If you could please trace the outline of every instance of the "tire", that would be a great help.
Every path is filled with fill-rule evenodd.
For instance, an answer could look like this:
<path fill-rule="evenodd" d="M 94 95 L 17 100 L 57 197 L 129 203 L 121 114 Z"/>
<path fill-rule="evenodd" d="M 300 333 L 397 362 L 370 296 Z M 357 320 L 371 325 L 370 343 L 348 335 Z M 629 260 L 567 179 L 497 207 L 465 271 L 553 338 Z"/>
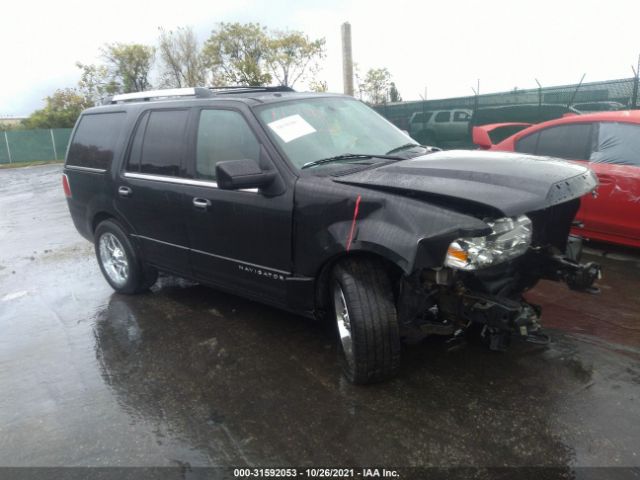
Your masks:
<path fill-rule="evenodd" d="M 400 364 L 400 353 L 401 347 L 397 314 L 390 280 L 381 263 L 368 259 L 349 259 L 338 264 L 332 272 L 331 297 L 338 334 L 338 350 L 344 374 L 349 381 L 355 384 L 375 383 L 394 377 L 398 372 Z"/>
<path fill-rule="evenodd" d="M 133 246 L 123 228 L 117 221 L 110 219 L 102 222 L 98 225 L 94 233 L 94 245 L 97 260 L 103 275 L 112 288 L 118 293 L 133 294 L 148 290 L 157 280 L 158 273 L 156 269 L 145 265 Z"/>

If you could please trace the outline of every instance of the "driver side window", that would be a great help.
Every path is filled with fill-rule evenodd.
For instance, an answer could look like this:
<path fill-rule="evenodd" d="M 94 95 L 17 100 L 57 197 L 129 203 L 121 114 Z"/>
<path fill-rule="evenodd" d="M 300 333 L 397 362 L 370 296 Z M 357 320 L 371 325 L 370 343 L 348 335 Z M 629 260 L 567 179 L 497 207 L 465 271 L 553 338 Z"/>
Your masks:
<path fill-rule="evenodd" d="M 215 170 L 217 162 L 232 160 L 250 159 L 258 162 L 260 149 L 259 143 L 243 116 L 239 112 L 228 110 L 216 110 L 210 109 L 201 111 L 199 121 L 197 137 L 196 162 L 196 177 L 201 179 L 216 180 Z"/>

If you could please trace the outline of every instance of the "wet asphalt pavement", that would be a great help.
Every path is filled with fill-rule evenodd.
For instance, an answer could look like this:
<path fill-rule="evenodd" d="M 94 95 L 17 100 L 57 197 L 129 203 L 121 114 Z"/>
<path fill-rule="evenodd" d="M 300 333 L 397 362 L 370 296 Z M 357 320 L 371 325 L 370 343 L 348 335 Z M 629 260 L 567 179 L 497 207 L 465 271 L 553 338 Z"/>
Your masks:
<path fill-rule="evenodd" d="M 577 294 L 558 284 L 542 283 L 529 297 L 544 307 L 543 321 L 554 341 L 549 347 L 517 343 L 505 354 L 496 354 L 472 345 L 447 343 L 438 339 L 407 347 L 400 377 L 386 384 L 363 387 L 350 386 L 341 376 L 331 328 L 264 306 L 177 279 L 165 278 L 149 293 L 136 296 L 115 295 L 100 274 L 91 245 L 74 231 L 60 185 L 60 165 L 0 171 L 0 466 L 163 466 L 167 465 L 356 466 L 640 466 L 640 256 L 598 257 L 605 269 L 601 295 Z"/>

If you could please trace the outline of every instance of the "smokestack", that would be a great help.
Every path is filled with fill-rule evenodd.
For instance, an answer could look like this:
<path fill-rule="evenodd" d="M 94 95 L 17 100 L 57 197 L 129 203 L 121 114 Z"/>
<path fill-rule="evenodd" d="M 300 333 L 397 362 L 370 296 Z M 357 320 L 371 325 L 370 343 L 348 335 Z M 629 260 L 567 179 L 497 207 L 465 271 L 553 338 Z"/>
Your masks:
<path fill-rule="evenodd" d="M 353 73 L 352 42 L 351 41 L 351 27 L 349 22 L 344 22 L 341 27 L 343 58 L 343 82 L 344 94 L 354 96 Z"/>

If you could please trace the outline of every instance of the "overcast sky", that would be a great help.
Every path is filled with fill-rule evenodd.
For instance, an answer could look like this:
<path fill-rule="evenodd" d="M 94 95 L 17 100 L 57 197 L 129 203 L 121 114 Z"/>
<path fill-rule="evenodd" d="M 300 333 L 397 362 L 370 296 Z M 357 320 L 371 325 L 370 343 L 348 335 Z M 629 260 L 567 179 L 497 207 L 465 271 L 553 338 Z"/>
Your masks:
<path fill-rule="evenodd" d="M 640 0 L 570 0 L 502 1 L 452 0 L 436 1 L 396 0 L 381 2 L 370 0 L 267 0 L 199 1 L 193 0 L 141 2 L 116 0 L 101 2 L 66 0 L 35 2 L 22 0 L 9 2 L 3 6 L 0 22 L 1 65 L 0 115 L 26 115 L 43 106 L 43 98 L 59 88 L 75 86 L 80 76 L 74 62 L 95 63 L 100 62 L 99 49 L 105 42 L 132 42 L 155 44 L 160 26 L 167 29 L 191 25 L 204 42 L 218 21 L 258 22 L 270 28 L 302 30 L 313 38 L 326 37 L 327 56 L 321 78 L 327 80 L 330 91 L 342 91 L 340 35 L 340 25 L 347 20 L 352 26 L 354 60 L 363 73 L 369 68 L 388 67 L 404 100 L 419 99 L 427 87 L 428 98 L 442 98 L 472 94 L 471 87 L 480 79 L 482 93 L 535 87 L 535 77 L 544 85 L 576 83 L 584 72 L 586 81 L 628 77 L 640 51 Z"/>

